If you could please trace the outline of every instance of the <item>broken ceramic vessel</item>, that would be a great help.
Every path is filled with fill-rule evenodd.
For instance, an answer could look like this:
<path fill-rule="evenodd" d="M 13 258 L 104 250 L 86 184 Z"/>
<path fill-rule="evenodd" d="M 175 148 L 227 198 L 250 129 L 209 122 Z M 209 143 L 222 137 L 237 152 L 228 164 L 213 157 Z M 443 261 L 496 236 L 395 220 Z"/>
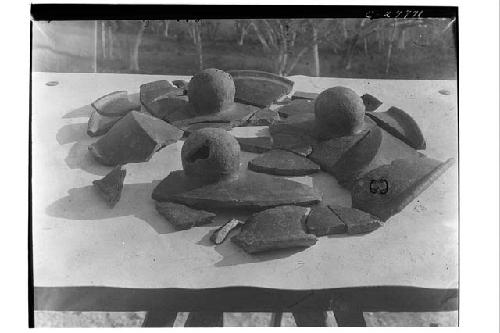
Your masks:
<path fill-rule="evenodd" d="M 272 139 L 269 137 L 258 137 L 242 138 L 236 137 L 242 151 L 254 153 L 258 153 L 258 154 L 266 152 L 272 149 L 273 145 Z"/>
<path fill-rule="evenodd" d="M 337 215 L 327 206 L 321 205 L 311 207 L 311 211 L 307 217 L 306 224 L 307 232 L 316 235 L 317 237 L 334 234 L 341 234 L 347 232 L 347 227 Z"/>
<path fill-rule="evenodd" d="M 412 117 L 402 110 L 396 107 L 392 107 L 384 112 L 371 112 L 366 114 L 378 124 L 379 126 L 389 133 L 407 144 L 414 149 L 421 150 L 426 148 L 426 143 L 419 126 Z"/>
<path fill-rule="evenodd" d="M 302 176 L 311 174 L 320 171 L 320 167 L 315 163 L 303 156 L 289 151 L 276 149 L 265 153 L 255 158 L 248 162 L 248 169 L 258 172 L 281 176 Z"/>
<path fill-rule="evenodd" d="M 288 104 L 285 105 L 277 109 L 277 111 L 281 117 L 285 119 L 289 117 L 302 114 L 309 113 L 314 114 L 314 102 L 310 100 L 298 99 L 299 100 L 294 100 Z"/>
<path fill-rule="evenodd" d="M 301 91 L 295 91 L 291 98 L 292 102 L 294 100 L 313 100 L 319 95 L 318 93 L 314 93 Z"/>
<path fill-rule="evenodd" d="M 437 160 L 422 156 L 412 158 L 400 159 L 392 161 L 392 163 L 380 166 L 363 175 L 355 184 L 352 190 L 352 206 L 378 217 L 384 221 L 402 210 L 422 192 L 426 189 L 450 167 L 454 162 L 452 158 L 443 163 Z"/>
<path fill-rule="evenodd" d="M 358 209 L 339 206 L 340 205 L 328 205 L 329 209 L 346 225 L 346 230 L 348 234 L 360 234 L 372 232 L 382 226 L 382 222 L 376 217 Z"/>
<path fill-rule="evenodd" d="M 193 209 L 184 205 L 174 203 L 170 202 L 156 202 L 155 206 L 159 214 L 160 214 L 169 222 L 173 225 L 176 230 L 184 230 L 192 228 L 192 227 L 204 225 L 213 222 L 216 215 L 212 213 L 200 210 Z"/>
<path fill-rule="evenodd" d="M 172 195 L 170 200 L 198 208 L 210 210 L 215 209 L 236 208 L 256 211 L 283 205 L 291 205 L 310 206 L 321 202 L 321 196 L 317 191 L 310 187 L 297 182 L 279 177 L 275 177 L 263 174 L 248 172 L 237 177 L 224 180 L 181 193 Z"/>
<path fill-rule="evenodd" d="M 101 164 L 112 166 L 120 165 L 132 162 L 133 163 L 148 161 L 155 152 L 170 144 L 175 142 L 182 137 L 182 131 L 167 123 L 159 119 L 144 113 L 132 111 L 116 123 L 106 134 L 93 144 L 89 146 L 89 150 L 95 159 Z"/>
<path fill-rule="evenodd" d="M 277 111 L 272 110 L 268 108 L 264 108 L 264 109 L 259 110 L 253 114 L 245 125 L 248 126 L 268 126 L 273 124 L 281 120 L 281 119 Z"/>
<path fill-rule="evenodd" d="M 262 108 L 268 107 L 272 104 L 291 92 L 295 82 L 275 74 L 261 71 L 249 70 L 233 70 L 228 72 L 234 81 L 235 87 L 235 100 L 244 103 L 256 106 Z"/>
<path fill-rule="evenodd" d="M 195 74 L 190 81 L 187 87 L 187 96 L 176 97 L 167 95 L 163 102 L 159 95 L 157 98 L 158 109 L 155 111 L 161 119 L 167 121 L 184 130 L 194 124 L 198 124 L 199 129 L 203 124 L 218 123 L 227 123 L 230 127 L 245 125 L 252 115 L 256 113 L 260 108 L 252 106 L 234 102 L 235 90 L 235 86 L 232 78 L 229 74 L 217 69 L 209 68 Z M 171 100 L 182 99 L 182 102 L 176 101 Z"/>
<path fill-rule="evenodd" d="M 244 224 L 244 222 L 240 220 L 236 219 L 231 219 L 223 225 L 215 230 L 213 232 L 210 237 L 210 239 L 214 244 L 218 245 L 224 242 L 231 232 L 233 231 Z"/>
<path fill-rule="evenodd" d="M 123 117 L 119 116 L 104 116 L 100 114 L 96 109 L 91 114 L 88 123 L 87 130 L 87 134 L 92 137 L 95 137 L 103 135 L 117 122 Z"/>
<path fill-rule="evenodd" d="M 368 112 L 371 112 L 376 110 L 379 106 L 383 104 L 382 102 L 375 97 L 369 94 L 365 94 L 361 96 L 361 98 L 365 106 L 365 110 Z"/>
<path fill-rule="evenodd" d="M 309 247 L 315 244 L 317 240 L 313 234 L 309 234 L 305 232 L 305 220 L 309 210 L 308 208 L 296 206 L 282 206 L 265 210 L 251 216 L 247 222 L 243 225 L 240 233 L 230 240 L 250 254 L 282 249 L 299 248 Z"/>
<path fill-rule="evenodd" d="M 122 117 L 131 111 L 140 109 L 140 104 L 130 101 L 127 91 L 116 91 L 101 97 L 94 101 L 91 105 L 98 113 L 104 116 L 111 117 Z"/>
<path fill-rule="evenodd" d="M 114 207 L 120 199 L 123 188 L 123 184 L 126 174 L 126 170 L 121 168 L 123 166 L 117 166 L 109 173 L 103 178 L 98 180 L 94 180 L 93 183 L 98 192 L 101 196 L 106 202 L 110 208 Z"/>

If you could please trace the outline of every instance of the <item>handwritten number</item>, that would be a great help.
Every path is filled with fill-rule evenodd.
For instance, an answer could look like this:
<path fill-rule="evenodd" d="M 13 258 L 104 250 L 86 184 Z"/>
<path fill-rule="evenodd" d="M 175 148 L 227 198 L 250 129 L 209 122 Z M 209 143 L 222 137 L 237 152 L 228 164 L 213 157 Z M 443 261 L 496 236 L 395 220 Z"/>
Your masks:
<path fill-rule="evenodd" d="M 380 178 L 382 179 L 375 179 L 371 180 L 370 185 L 370 192 L 374 194 L 378 194 L 376 193 L 382 194 L 382 195 L 387 193 L 389 189 L 389 185 L 386 179 Z"/>

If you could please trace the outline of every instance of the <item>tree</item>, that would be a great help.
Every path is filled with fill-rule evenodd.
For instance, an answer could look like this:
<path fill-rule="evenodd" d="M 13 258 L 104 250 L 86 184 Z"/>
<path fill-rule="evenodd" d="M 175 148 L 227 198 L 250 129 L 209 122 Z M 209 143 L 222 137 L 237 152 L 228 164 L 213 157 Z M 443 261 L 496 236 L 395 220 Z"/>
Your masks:
<path fill-rule="evenodd" d="M 292 72 L 295 67 L 311 46 L 311 43 L 297 43 L 298 37 L 302 36 L 306 26 L 307 20 L 275 19 L 266 19 L 262 20 L 253 20 L 250 24 L 257 36 L 265 52 L 271 55 L 275 61 L 275 72 L 281 75 L 285 76 Z"/>
<path fill-rule="evenodd" d="M 168 38 L 169 34 L 168 34 L 170 22 L 169 20 L 164 20 L 164 37 L 167 38 Z"/>
<path fill-rule="evenodd" d="M 131 49 L 130 60 L 129 70 L 136 72 L 140 71 L 139 64 L 139 49 L 142 42 L 142 37 L 147 25 L 147 21 L 141 21 L 135 26 L 139 28 L 137 28 L 134 41 L 133 46 Z"/>
<path fill-rule="evenodd" d="M 201 29 L 201 25 L 200 21 L 196 20 L 193 20 L 188 22 L 188 32 L 191 37 L 196 48 L 198 59 L 198 64 L 199 70 L 203 70 L 203 57 L 202 48 Z"/>
<path fill-rule="evenodd" d="M 238 45 L 241 46 L 244 44 L 244 40 L 249 30 L 250 26 L 252 22 L 251 20 L 235 20 L 234 25 L 237 36 L 239 36 L 238 41 Z"/>

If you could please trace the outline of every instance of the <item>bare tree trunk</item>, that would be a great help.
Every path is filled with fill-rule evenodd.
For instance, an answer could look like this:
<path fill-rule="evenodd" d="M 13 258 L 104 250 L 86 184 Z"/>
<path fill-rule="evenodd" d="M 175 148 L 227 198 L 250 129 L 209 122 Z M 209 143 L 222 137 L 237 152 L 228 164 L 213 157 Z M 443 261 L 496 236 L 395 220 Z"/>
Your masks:
<path fill-rule="evenodd" d="M 401 32 L 399 41 L 398 46 L 398 48 L 404 50 L 405 48 L 406 31 L 406 29 L 402 29 Z"/>
<path fill-rule="evenodd" d="M 319 57 L 318 40 L 317 31 L 316 27 L 312 24 L 311 23 L 312 29 L 312 45 L 314 64 L 314 76 L 319 77 L 320 75 L 320 66 Z M 290 71 L 291 73 L 291 68 Z"/>
<path fill-rule="evenodd" d="M 260 31 L 260 30 L 255 22 L 253 22 L 249 25 L 252 27 L 253 27 L 259 40 L 263 47 L 264 51 L 268 52 L 269 50 L 270 52 L 270 48 L 265 39 L 262 35 Z"/>
<path fill-rule="evenodd" d="M 377 29 L 377 37 L 378 47 L 378 51 L 381 52 L 383 51 L 384 43 L 384 36 L 381 30 L 379 29 Z"/>
<path fill-rule="evenodd" d="M 368 55 L 368 49 L 367 42 L 367 38 L 365 38 L 367 37 L 363 38 L 364 47 L 364 51 L 365 55 Z"/>
<path fill-rule="evenodd" d="M 342 28 L 344 40 L 347 40 L 348 38 L 348 34 L 346 26 L 346 21 L 344 18 L 342 21 Z"/>
<path fill-rule="evenodd" d="M 247 31 L 247 27 L 243 27 L 241 28 L 240 37 L 238 43 L 239 46 L 243 46 L 245 37 L 246 37 Z"/>
<path fill-rule="evenodd" d="M 143 34 L 146 26 L 146 21 L 142 21 L 138 32 L 137 33 L 135 41 L 131 52 L 130 63 L 129 69 L 132 71 L 139 71 L 139 48 L 142 41 Z"/>
<path fill-rule="evenodd" d="M 198 59 L 199 70 L 201 71 L 203 68 L 203 61 L 202 44 L 201 35 L 200 22 L 194 21 L 191 25 L 193 40 L 196 47 Z"/>
<path fill-rule="evenodd" d="M 102 49 L 103 59 L 106 59 L 107 57 L 106 44 L 106 25 L 104 20 L 102 21 L 101 22 L 101 45 Z"/>
<path fill-rule="evenodd" d="M 169 24 L 170 23 L 169 20 L 164 20 L 164 37 L 167 38 L 168 38 L 168 34 Z"/>
<path fill-rule="evenodd" d="M 390 62 L 392 51 L 393 41 L 394 43 L 396 32 L 396 18 L 394 21 L 394 24 L 391 36 L 388 47 L 387 56 L 385 73 L 387 74 L 389 72 Z"/>
<path fill-rule="evenodd" d="M 289 75 L 293 70 L 303 56 L 309 48 L 310 47 L 304 47 L 297 55 L 296 57 L 289 67 L 283 74 L 283 76 Z M 318 75 L 315 76 L 319 76 L 319 64 L 317 69 L 318 71 Z"/>
<path fill-rule="evenodd" d="M 108 29 L 109 47 L 108 45 L 109 51 L 109 58 L 113 60 L 115 58 L 114 51 L 115 44 L 114 37 L 114 33 L 111 25 L 108 25 Z"/>

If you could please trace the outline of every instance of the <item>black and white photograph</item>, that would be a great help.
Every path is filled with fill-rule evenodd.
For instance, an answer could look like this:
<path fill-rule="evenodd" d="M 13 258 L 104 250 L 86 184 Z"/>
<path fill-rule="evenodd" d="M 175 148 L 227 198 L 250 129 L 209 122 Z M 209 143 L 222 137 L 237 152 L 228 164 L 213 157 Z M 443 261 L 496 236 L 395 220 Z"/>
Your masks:
<path fill-rule="evenodd" d="M 30 138 L 30 213 L 29 229 L 30 327 L 459 327 L 460 266 L 459 181 L 459 12 L 456 6 L 343 6 L 79 5 L 31 4 Z"/>

